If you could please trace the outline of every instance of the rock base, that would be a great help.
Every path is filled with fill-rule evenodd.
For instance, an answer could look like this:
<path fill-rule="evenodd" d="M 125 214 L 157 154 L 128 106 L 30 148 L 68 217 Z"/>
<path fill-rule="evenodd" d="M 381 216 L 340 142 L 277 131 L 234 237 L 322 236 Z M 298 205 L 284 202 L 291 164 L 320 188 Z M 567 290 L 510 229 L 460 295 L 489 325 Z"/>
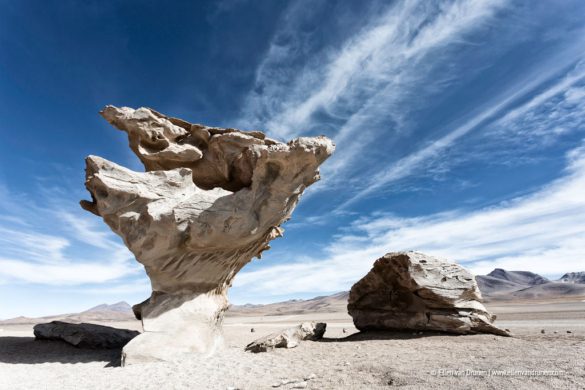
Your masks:
<path fill-rule="evenodd" d="M 149 299 L 133 308 L 137 318 L 142 320 L 144 332 L 125 346 L 122 353 L 122 366 L 151 362 L 180 360 L 182 354 L 211 354 L 223 347 L 223 336 L 221 328 L 223 320 L 223 313 L 227 309 L 228 303 L 225 293 L 183 294 L 171 294 L 153 293 Z"/>

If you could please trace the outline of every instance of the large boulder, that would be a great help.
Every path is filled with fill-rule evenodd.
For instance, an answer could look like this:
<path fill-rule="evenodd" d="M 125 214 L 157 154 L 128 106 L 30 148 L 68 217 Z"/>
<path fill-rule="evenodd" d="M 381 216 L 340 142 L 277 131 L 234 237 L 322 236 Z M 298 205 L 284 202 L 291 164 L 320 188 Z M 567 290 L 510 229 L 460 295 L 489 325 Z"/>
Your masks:
<path fill-rule="evenodd" d="M 86 323 L 77 324 L 58 321 L 53 321 L 49 323 L 38 324 L 33 327 L 36 340 L 60 340 L 70 344 L 76 347 L 95 349 L 117 349 L 123 347 L 134 338 L 141 333 L 136 331 Z"/>
<path fill-rule="evenodd" d="M 233 129 L 209 127 L 166 116 L 147 108 L 134 109 L 108 106 L 100 113 L 111 124 L 128 134 L 130 147 L 143 163 L 147 172 L 136 172 L 99 157 L 89 156 L 86 160 L 86 187 L 93 201 L 81 201 L 83 208 L 99 216 L 120 236 L 139 262 L 143 264 L 150 279 L 153 291 L 149 299 L 133 307 L 136 317 L 142 320 L 144 332 L 125 347 L 123 353 L 123 364 L 180 358 L 181 353 L 210 353 L 222 345 L 221 325 L 224 312 L 228 306 L 227 291 L 238 271 L 254 257 L 259 257 L 271 240 L 282 235 L 281 223 L 289 219 L 303 191 L 319 179 L 318 166 L 329 157 L 334 149 L 333 143 L 325 137 L 299 138 L 285 144 L 268 138 L 259 131 L 246 132 Z"/>
<path fill-rule="evenodd" d="M 262 337 L 247 345 L 245 350 L 255 353 L 268 351 L 277 348 L 295 348 L 301 341 L 310 340 L 315 341 L 322 338 L 326 330 L 326 323 L 305 322 L 297 326 L 293 327 Z"/>
<path fill-rule="evenodd" d="M 348 311 L 351 316 L 357 329 L 362 330 L 381 329 L 414 330 L 421 331 L 430 330 L 461 334 L 490 333 L 509 337 L 507 332 L 493 325 L 495 317 L 488 312 L 481 302 L 482 297 L 473 275 L 459 265 L 415 252 L 397 252 L 387 254 L 375 262 L 371 271 L 351 288 L 348 303 Z"/>

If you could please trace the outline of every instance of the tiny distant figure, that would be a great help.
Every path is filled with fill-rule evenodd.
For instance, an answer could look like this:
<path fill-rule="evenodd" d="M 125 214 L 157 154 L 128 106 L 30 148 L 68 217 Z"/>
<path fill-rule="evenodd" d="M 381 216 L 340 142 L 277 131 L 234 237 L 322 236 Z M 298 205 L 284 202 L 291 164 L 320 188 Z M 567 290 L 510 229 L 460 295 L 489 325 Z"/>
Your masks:
<path fill-rule="evenodd" d="M 253 333 L 255 332 L 255 328 L 251 328 L 250 332 L 251 330 L 251 333 Z"/>
<path fill-rule="evenodd" d="M 347 331 L 346 328 L 343 328 L 342 331 L 344 334 L 348 332 Z"/>

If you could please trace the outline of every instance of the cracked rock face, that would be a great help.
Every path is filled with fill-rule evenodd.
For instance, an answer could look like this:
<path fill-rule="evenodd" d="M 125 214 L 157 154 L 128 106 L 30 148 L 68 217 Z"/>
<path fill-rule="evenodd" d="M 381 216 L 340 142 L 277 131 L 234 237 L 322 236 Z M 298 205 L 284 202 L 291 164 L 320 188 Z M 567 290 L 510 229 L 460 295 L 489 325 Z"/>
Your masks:
<path fill-rule="evenodd" d="M 146 172 L 136 172 L 99 157 L 89 156 L 86 160 L 86 187 L 93 201 L 81 201 L 83 208 L 103 218 L 113 231 L 122 237 L 127 246 L 144 266 L 151 281 L 153 292 L 149 299 L 133 308 L 136 316 L 143 321 L 144 332 L 124 348 L 123 363 L 171 359 L 178 353 L 211 352 L 222 344 L 221 323 L 227 304 L 226 292 L 237 272 L 254 257 L 259 257 L 271 240 L 282 235 L 281 223 L 289 219 L 303 191 L 320 178 L 318 168 L 332 153 L 335 145 L 325 137 L 299 138 L 285 144 L 270 139 L 258 131 L 247 132 L 231 129 L 208 127 L 165 116 L 148 108 L 131 109 L 108 106 L 100 113 L 108 122 L 128 134 L 130 147 L 144 164 Z"/>
<path fill-rule="evenodd" d="M 495 318 L 486 309 L 481 302 L 482 297 L 473 275 L 459 265 L 440 260 L 417 252 L 397 252 L 387 254 L 375 262 L 371 271 L 351 288 L 348 304 L 348 312 L 353 318 L 355 326 L 360 330 L 383 329 L 408 330 L 426 330 L 441 331 L 458 334 L 490 333 L 509 337 L 507 332 L 492 325 Z"/>

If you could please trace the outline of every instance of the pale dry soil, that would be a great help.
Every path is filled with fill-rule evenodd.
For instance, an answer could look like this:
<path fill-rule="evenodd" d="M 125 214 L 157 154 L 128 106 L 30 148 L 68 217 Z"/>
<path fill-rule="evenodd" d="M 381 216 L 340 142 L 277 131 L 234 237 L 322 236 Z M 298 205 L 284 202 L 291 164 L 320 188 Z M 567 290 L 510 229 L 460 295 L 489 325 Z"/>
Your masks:
<path fill-rule="evenodd" d="M 343 313 L 325 313 L 284 316 L 228 317 L 225 322 L 226 349 L 211 357 L 193 356 L 176 363 L 155 363 L 119 368 L 119 351 L 97 351 L 78 349 L 60 342 L 34 341 L 31 325 L 2 326 L 0 333 L 0 389 L 284 389 L 298 388 L 317 389 L 379 389 L 397 387 L 405 389 L 550 389 L 585 389 L 585 301 L 574 302 L 555 302 L 488 304 L 489 309 L 498 314 L 498 326 L 511 329 L 515 337 L 506 338 L 489 335 L 453 336 L 438 333 L 384 332 L 361 334 L 352 326 L 350 317 Z M 305 342 L 295 349 L 278 349 L 267 353 L 253 354 L 244 352 L 244 346 L 260 336 L 308 320 L 316 320 L 328 323 L 324 341 Z M 107 323 L 114 327 L 140 329 L 139 322 Z M 497 375 L 494 370 L 504 371 L 505 375 Z"/>

